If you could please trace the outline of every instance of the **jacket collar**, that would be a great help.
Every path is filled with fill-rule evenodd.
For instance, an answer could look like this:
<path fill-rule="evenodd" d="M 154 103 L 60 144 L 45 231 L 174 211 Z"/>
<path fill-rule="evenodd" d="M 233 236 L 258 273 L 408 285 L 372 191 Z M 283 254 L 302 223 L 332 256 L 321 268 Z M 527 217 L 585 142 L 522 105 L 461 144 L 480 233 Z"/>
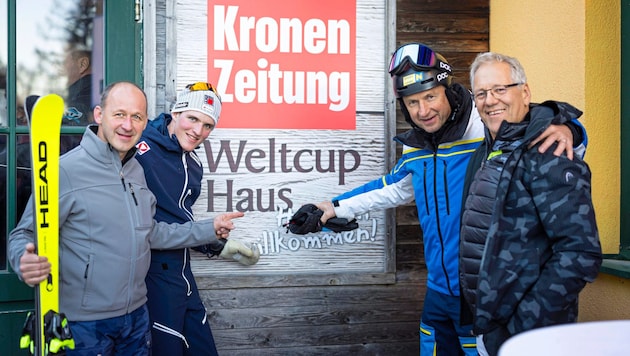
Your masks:
<path fill-rule="evenodd" d="M 87 126 L 82 139 L 80 145 L 91 157 L 100 162 L 106 164 L 118 164 L 118 162 L 123 165 L 135 155 L 136 150 L 135 146 L 129 150 L 121 162 L 119 158 L 119 152 L 114 149 L 107 143 L 101 140 L 97 135 L 98 129 L 98 124 L 92 124 Z"/>
<path fill-rule="evenodd" d="M 469 91 L 460 84 L 456 83 L 447 88 L 446 93 L 451 109 L 451 115 L 441 129 L 434 133 L 429 133 L 412 124 L 413 128 L 395 137 L 394 140 L 408 146 L 413 147 L 427 149 L 436 150 L 439 144 L 458 140 L 464 135 L 473 109 L 472 98 Z"/>

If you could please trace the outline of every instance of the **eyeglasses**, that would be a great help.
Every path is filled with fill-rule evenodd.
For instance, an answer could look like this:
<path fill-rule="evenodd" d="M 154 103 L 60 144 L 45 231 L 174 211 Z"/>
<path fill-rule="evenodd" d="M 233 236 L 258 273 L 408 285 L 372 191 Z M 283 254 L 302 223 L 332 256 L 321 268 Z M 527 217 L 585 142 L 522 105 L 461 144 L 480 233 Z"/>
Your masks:
<path fill-rule="evenodd" d="M 399 47 L 392 56 L 389 67 L 389 73 L 393 75 L 400 74 L 409 68 L 410 66 L 417 70 L 438 69 L 445 70 L 451 72 L 451 67 L 441 56 L 430 48 L 420 43 L 410 43 Z"/>
<path fill-rule="evenodd" d="M 220 95 L 216 89 L 212 84 L 204 82 L 195 82 L 197 83 L 189 84 L 185 88 L 192 92 L 193 91 L 212 91 L 219 99 L 221 102 L 221 98 Z"/>
<path fill-rule="evenodd" d="M 482 89 L 472 94 L 473 97 L 476 102 L 482 102 L 487 98 L 488 92 L 492 92 L 492 94 L 496 99 L 506 94 L 509 88 L 524 84 L 525 83 L 513 83 L 506 85 L 496 85 L 490 89 Z"/>

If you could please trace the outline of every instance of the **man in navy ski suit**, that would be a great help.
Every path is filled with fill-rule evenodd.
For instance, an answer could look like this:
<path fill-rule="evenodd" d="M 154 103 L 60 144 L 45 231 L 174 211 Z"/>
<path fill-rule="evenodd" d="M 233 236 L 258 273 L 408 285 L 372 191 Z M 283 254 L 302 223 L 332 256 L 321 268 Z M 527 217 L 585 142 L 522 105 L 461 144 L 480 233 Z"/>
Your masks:
<path fill-rule="evenodd" d="M 194 220 L 192 206 L 200 195 L 203 172 L 201 162 L 194 150 L 208 137 L 218 122 L 221 111 L 221 99 L 211 84 L 200 82 L 190 85 L 178 94 L 177 101 L 170 114 L 162 114 L 148 124 L 138 144 L 136 157 L 144 169 L 148 187 L 157 198 L 156 221 L 182 223 Z M 218 355 L 215 343 L 190 265 L 190 253 L 188 248 L 173 249 L 151 249 L 151 266 L 147 275 L 148 304 L 153 343 L 152 352 L 154 356 L 203 355 Z M 232 257 L 245 265 L 256 264 L 259 254 L 257 248 L 253 249 L 234 239 L 229 239 L 224 247 L 222 243 L 216 243 L 205 248 L 227 258 Z"/>

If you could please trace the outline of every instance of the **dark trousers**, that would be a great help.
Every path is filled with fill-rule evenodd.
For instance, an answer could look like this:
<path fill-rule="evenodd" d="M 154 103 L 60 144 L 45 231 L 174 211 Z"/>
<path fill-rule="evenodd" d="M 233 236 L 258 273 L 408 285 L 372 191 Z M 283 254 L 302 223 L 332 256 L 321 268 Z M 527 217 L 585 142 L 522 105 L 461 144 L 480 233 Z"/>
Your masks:
<path fill-rule="evenodd" d="M 206 310 L 201 299 L 190 267 L 188 251 L 184 249 L 171 251 L 152 251 L 152 260 L 150 269 L 146 279 L 149 311 L 153 343 L 152 350 L 152 356 L 214 356 L 218 355 L 214 339 L 207 318 Z"/>
<path fill-rule="evenodd" d="M 150 355 L 151 339 L 151 335 L 149 329 L 149 318 L 147 306 L 143 306 L 130 313 L 122 316 L 106 319 L 91 321 L 81 321 L 77 322 L 69 321 L 69 326 L 75 342 L 75 349 L 66 349 L 66 356 L 87 356 L 100 355 L 104 356 L 125 355 L 146 356 Z"/>
<path fill-rule="evenodd" d="M 475 338 L 472 334 L 472 325 L 460 326 L 460 297 L 443 294 L 428 288 L 425 297 L 420 330 L 420 354 L 423 356 L 427 355 L 450 356 L 477 355 Z"/>

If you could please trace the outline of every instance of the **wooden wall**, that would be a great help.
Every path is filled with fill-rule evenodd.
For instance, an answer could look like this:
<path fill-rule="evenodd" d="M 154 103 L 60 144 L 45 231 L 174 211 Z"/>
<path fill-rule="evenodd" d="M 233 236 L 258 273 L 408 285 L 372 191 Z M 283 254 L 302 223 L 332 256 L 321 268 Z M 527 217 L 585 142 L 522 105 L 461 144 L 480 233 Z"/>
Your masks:
<path fill-rule="evenodd" d="M 478 52 L 489 51 L 489 0 L 457 0 L 453 1 L 423 0 L 416 1 L 408 0 L 397 0 L 397 18 L 396 41 L 397 45 L 408 42 L 420 42 L 426 44 L 445 57 L 454 70 L 454 81 L 470 89 L 469 78 L 469 67 Z M 397 230 L 398 246 L 406 236 L 413 236 L 417 228 L 417 213 L 414 205 L 400 207 L 397 212 Z M 411 127 L 405 122 L 402 113 L 398 109 L 396 129 L 399 133 L 407 130 Z"/>
<path fill-rule="evenodd" d="M 211 276 L 197 278 L 218 348 L 221 356 L 236 355 L 413 355 L 419 354 L 418 341 L 418 329 L 426 283 L 426 269 L 424 265 L 421 232 L 418 226 L 415 206 L 410 205 L 397 208 L 396 280 L 394 284 L 343 286 L 270 287 L 224 286 L 215 284 Z M 398 0 L 397 5 L 397 44 L 413 41 L 426 43 L 445 56 L 454 67 L 457 81 L 468 86 L 467 69 L 477 52 L 488 50 L 489 0 L 463 0 L 449 1 L 427 0 Z M 397 131 L 407 130 L 408 126 L 398 111 L 397 120 Z M 160 93 L 165 83 L 158 83 L 156 90 Z M 157 1 L 158 12 L 163 5 L 163 1 Z M 157 54 L 159 59 L 161 50 L 158 42 Z M 158 106 L 165 98 L 158 96 Z"/>

